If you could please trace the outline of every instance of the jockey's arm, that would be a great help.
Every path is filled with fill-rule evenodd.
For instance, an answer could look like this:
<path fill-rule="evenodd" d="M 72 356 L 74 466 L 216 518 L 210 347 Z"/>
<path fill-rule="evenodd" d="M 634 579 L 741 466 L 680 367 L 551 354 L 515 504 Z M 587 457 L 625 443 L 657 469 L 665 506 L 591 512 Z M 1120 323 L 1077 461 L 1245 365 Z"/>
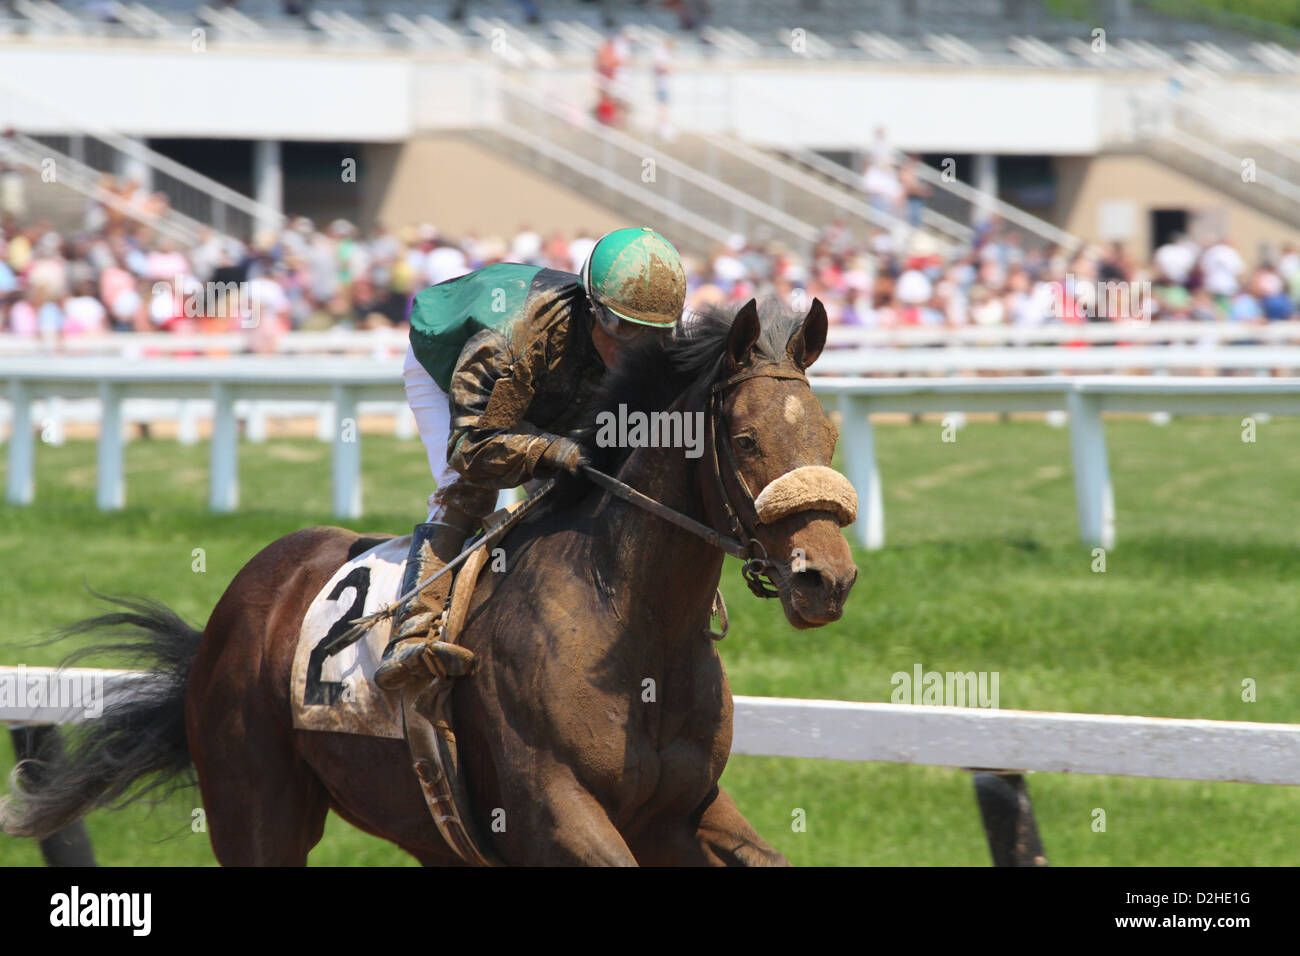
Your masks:
<path fill-rule="evenodd" d="M 470 339 L 461 354 L 450 383 L 451 429 L 448 446 L 448 463 L 472 482 L 493 487 L 512 488 L 533 477 L 538 466 L 562 467 L 578 446 L 569 439 L 543 432 L 524 418 L 535 394 L 535 381 L 546 372 L 543 350 L 533 348 L 523 355 L 516 355 L 505 335 L 487 328 Z"/>

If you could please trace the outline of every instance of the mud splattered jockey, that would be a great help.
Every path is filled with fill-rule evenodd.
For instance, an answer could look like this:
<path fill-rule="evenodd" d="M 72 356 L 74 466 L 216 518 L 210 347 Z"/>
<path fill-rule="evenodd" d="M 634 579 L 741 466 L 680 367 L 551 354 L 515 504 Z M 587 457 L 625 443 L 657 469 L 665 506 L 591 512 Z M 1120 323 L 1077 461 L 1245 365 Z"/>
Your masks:
<path fill-rule="evenodd" d="M 404 367 L 406 388 L 437 488 L 429 498 L 427 521 L 414 527 L 403 594 L 450 562 L 496 504 L 498 491 L 561 472 L 579 475 L 590 454 L 572 435 L 585 421 L 591 400 L 607 370 L 628 344 L 672 330 L 681 318 L 686 290 L 685 272 L 674 246 L 649 228 L 625 228 L 608 233 L 596 242 L 580 276 L 533 266 L 500 263 L 426 289 L 416 297 L 411 314 L 411 345 Z M 424 681 L 439 670 L 429 632 L 450 594 L 450 580 L 444 577 L 413 598 L 398 620 L 375 681 L 387 689 Z"/>

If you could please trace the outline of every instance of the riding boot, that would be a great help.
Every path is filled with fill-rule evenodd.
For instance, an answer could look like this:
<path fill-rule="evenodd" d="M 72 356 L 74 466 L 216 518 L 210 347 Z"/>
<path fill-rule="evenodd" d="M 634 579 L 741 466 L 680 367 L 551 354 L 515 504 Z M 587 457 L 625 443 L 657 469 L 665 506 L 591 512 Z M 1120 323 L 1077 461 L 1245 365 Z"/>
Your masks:
<path fill-rule="evenodd" d="M 451 483 L 435 499 L 437 506 L 430 521 L 415 526 L 400 591 L 404 595 L 459 555 L 471 531 L 478 527 L 496 500 L 497 490 L 462 482 Z M 386 690 L 397 689 L 412 680 L 426 680 L 446 669 L 430 658 L 431 632 L 446 603 L 452 585 L 452 575 L 448 573 L 423 589 L 405 604 L 393 621 L 391 637 L 374 676 L 376 684 Z"/>

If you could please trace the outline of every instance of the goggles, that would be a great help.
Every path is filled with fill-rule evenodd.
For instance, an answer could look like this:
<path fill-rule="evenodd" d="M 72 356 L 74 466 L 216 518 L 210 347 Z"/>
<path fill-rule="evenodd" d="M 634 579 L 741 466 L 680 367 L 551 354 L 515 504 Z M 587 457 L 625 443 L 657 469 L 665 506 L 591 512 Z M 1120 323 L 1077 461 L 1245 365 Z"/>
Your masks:
<path fill-rule="evenodd" d="M 602 328 L 611 338 L 624 343 L 651 337 L 663 332 L 661 328 L 622 320 L 614 313 L 602 304 L 593 299 L 592 304 L 596 318 Z"/>

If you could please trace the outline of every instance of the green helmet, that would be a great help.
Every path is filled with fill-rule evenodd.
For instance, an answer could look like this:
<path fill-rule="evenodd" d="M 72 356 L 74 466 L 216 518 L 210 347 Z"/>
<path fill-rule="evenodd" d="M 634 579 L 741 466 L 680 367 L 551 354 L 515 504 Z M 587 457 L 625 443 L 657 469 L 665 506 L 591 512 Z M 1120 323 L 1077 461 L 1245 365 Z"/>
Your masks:
<path fill-rule="evenodd" d="M 642 325 L 664 328 L 676 325 L 684 308 L 686 288 L 685 273 L 678 253 L 668 241 L 648 227 L 619 229 L 606 234 L 597 241 L 584 265 L 581 278 L 588 296 L 623 320 Z"/>

